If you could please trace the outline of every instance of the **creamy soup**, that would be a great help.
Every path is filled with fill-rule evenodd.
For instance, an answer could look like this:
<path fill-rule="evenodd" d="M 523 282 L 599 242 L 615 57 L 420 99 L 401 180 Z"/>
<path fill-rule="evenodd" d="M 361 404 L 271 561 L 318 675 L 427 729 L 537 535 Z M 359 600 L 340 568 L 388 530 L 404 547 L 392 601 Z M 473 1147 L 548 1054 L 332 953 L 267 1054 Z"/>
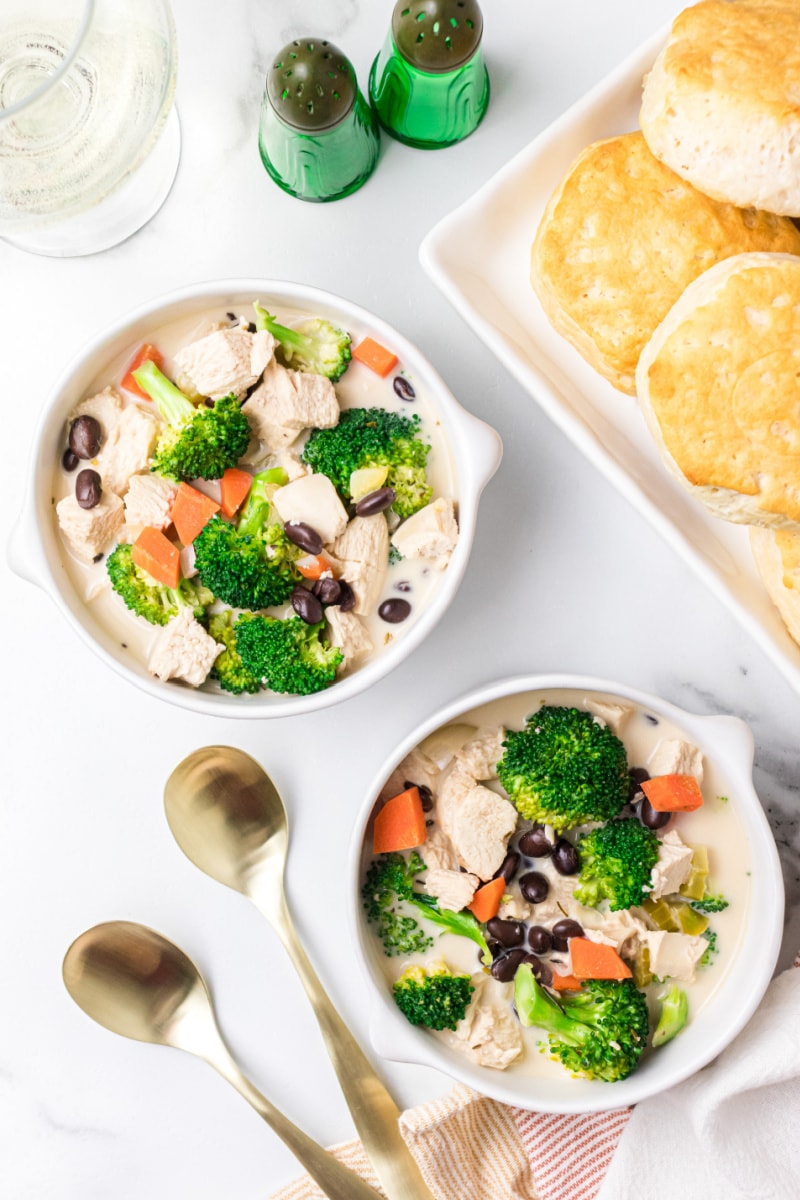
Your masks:
<path fill-rule="evenodd" d="M 434 499 L 443 498 L 457 503 L 455 471 L 443 427 L 424 386 L 401 360 L 385 379 L 354 359 L 335 387 L 340 409 L 377 407 L 420 418 L 419 438 L 431 446 L 426 468 Z M 369 656 L 344 665 L 340 673 L 348 673 L 385 651 L 417 622 L 439 586 L 444 574 L 428 557 L 390 558 L 381 593 L 371 612 L 360 616 L 374 647 Z M 98 622 L 115 636 L 139 661 L 146 664 L 162 629 L 131 613 L 110 586 L 105 561 L 113 543 L 97 562 L 86 563 L 75 556 L 63 539 L 65 564 L 75 592 L 91 609 Z M 253 321 L 253 308 L 244 305 L 231 308 L 216 308 L 159 326 L 148 332 L 146 341 L 156 346 L 163 357 L 162 370 L 171 379 L 175 378 L 175 353 L 216 329 Z M 121 381 L 141 343 L 141 339 L 104 365 L 82 396 L 75 395 L 75 404 L 109 386 L 118 390 L 125 403 L 138 405 L 151 414 L 155 406 L 121 389 Z M 377 612 L 383 601 L 401 597 L 410 604 L 409 616 L 400 623 L 388 623 Z M 65 470 L 60 460 L 54 471 L 54 501 L 74 493 L 77 470 Z M 268 297 L 260 298 L 281 323 L 291 326 L 316 314 L 272 305 Z M 194 487 L 219 500 L 218 485 L 212 481 L 192 481 Z M 304 430 L 289 450 L 299 456 L 310 431 Z M 350 328 L 353 347 L 369 334 L 369 329 Z M 290 604 L 266 611 L 273 616 L 293 616 Z M 220 690 L 211 677 L 202 685 L 204 690 Z M 240 466 L 256 471 L 271 466 L 268 457 L 256 467 Z M 388 514 L 390 531 L 399 523 L 392 513 Z M 61 449 L 66 447 L 70 424 L 66 424 Z M 83 462 L 77 468 L 92 467 L 92 462 Z"/>
<path fill-rule="evenodd" d="M 716 936 L 716 951 L 708 955 L 707 965 L 697 965 L 692 981 L 665 980 L 644 986 L 653 1025 L 659 1009 L 659 998 L 673 982 L 687 993 L 690 1022 L 718 989 L 735 958 L 743 934 L 750 895 L 750 860 L 734 792 L 730 787 L 724 764 L 703 757 L 702 806 L 696 811 L 672 815 L 664 827 L 656 831 L 660 838 L 674 829 L 686 844 L 707 846 L 709 862 L 708 891 L 723 895 L 730 904 L 721 912 L 708 914 L 709 928 Z M 524 693 L 497 700 L 469 711 L 425 740 L 418 749 L 433 759 L 445 774 L 452 762 L 452 754 L 477 733 L 494 729 L 523 730 L 527 717 L 545 704 L 590 709 L 597 702 L 624 706 L 629 711 L 618 733 L 626 748 L 629 769 L 644 768 L 660 741 L 676 739 L 691 743 L 688 735 L 663 717 L 616 696 L 554 689 L 539 693 Z M 471 975 L 474 983 L 485 977 L 479 1001 L 513 1013 L 513 983 L 495 980 L 480 960 L 480 951 L 471 939 L 442 931 L 422 918 L 420 924 L 434 939 L 432 948 L 423 953 L 396 957 L 379 956 L 388 989 L 412 962 L 431 967 L 444 962 L 453 970 Z M 540 1052 L 542 1030 L 521 1027 L 523 1052 L 506 1070 L 552 1078 L 564 1078 L 564 1068 Z M 523 856 L 514 878 L 507 888 L 507 896 L 520 901 L 519 878 L 527 871 L 540 872 L 554 886 L 565 881 L 554 868 L 552 858 Z M 546 903 L 532 905 L 523 925 L 553 928 L 554 914 L 541 918 L 536 909 L 547 911 Z M 510 851 L 519 850 L 519 837 L 532 825 L 520 818 L 507 846 Z M 465 1049 L 456 1032 L 430 1032 L 458 1050 Z M 541 957 L 554 967 L 568 961 L 568 956 L 555 950 Z M 429 833 L 437 827 L 436 784 L 431 784 L 434 804 L 429 816 Z M 409 773 L 401 765 L 380 798 L 384 801 L 401 775 Z M 363 856 L 365 872 L 372 860 L 371 835 Z M 602 912 L 608 906 L 605 900 L 597 907 L 598 920 L 595 927 L 602 931 Z M 484 785 L 505 796 L 499 781 L 484 781 Z M 572 829 L 563 835 L 575 844 L 581 829 Z M 401 906 L 401 911 L 420 918 L 419 908 Z M 646 922 L 643 909 L 630 910 Z M 423 886 L 425 872 L 418 875 L 417 888 Z M 572 915 L 563 910 L 555 919 Z"/>

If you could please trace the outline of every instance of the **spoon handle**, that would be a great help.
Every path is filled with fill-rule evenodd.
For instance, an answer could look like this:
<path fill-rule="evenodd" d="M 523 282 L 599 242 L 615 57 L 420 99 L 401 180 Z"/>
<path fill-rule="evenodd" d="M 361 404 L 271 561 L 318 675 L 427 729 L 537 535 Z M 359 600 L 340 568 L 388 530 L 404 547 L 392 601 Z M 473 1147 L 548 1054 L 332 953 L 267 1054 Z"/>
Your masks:
<path fill-rule="evenodd" d="M 280 938 L 298 974 L 311 1003 L 343 1093 L 361 1141 L 389 1200 L 434 1200 L 425 1182 L 418 1166 L 401 1135 L 399 1125 L 400 1110 L 329 998 L 297 935 L 285 899 L 282 895 L 275 906 L 258 904 Z"/>
<path fill-rule="evenodd" d="M 225 1048 L 218 1047 L 215 1056 L 206 1059 L 243 1097 L 282 1140 L 330 1200 L 382 1200 L 380 1194 L 358 1176 L 344 1166 L 325 1149 L 298 1127 L 268 1100 L 242 1073 Z"/>

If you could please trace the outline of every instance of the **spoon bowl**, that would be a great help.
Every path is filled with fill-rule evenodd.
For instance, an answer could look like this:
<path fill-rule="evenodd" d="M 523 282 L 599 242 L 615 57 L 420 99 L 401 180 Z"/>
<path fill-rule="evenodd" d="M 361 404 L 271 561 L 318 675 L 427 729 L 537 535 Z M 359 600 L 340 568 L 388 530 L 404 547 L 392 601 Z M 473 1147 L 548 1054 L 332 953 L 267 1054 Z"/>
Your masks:
<path fill-rule="evenodd" d="M 285 808 L 275 785 L 257 762 L 244 752 L 232 747 L 212 746 L 195 751 L 179 763 L 170 776 L 165 787 L 165 812 L 173 835 L 186 856 L 206 874 L 229 887 L 247 895 L 254 875 L 266 867 L 281 879 L 288 847 L 288 824 Z"/>
<path fill-rule="evenodd" d="M 190 1008 L 210 1002 L 203 982 L 194 964 L 179 948 L 154 931 L 133 923 L 115 921 L 99 925 L 80 935 L 67 950 L 63 966 L 63 980 L 74 1001 L 95 1021 L 111 1031 L 136 1040 L 165 1045 L 174 1045 L 177 1025 Z"/>

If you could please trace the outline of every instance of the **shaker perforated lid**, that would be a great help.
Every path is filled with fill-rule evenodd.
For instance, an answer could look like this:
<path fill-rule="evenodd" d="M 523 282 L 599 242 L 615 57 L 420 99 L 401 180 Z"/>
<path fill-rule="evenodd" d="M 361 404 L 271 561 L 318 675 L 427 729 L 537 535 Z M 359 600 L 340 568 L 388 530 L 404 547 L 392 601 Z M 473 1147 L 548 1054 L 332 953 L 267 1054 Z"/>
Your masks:
<path fill-rule="evenodd" d="M 399 53 L 413 66 L 422 71 L 440 73 L 454 70 L 470 60 L 480 44 L 483 27 L 482 13 L 476 0 L 397 0 L 392 17 L 392 34 Z"/>
<path fill-rule="evenodd" d="M 267 75 L 267 92 L 271 106 L 283 122 L 301 132 L 308 133 L 329 129 L 339 123 L 353 108 L 358 90 L 355 72 L 349 60 L 332 42 L 305 37 L 288 43 L 277 55 Z"/>

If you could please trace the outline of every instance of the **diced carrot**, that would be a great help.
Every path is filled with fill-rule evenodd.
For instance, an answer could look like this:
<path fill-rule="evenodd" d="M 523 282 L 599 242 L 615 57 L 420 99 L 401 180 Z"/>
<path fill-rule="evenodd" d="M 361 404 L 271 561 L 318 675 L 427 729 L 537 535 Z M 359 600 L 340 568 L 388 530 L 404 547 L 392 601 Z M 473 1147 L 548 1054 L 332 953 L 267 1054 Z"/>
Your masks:
<path fill-rule="evenodd" d="M 552 981 L 550 985 L 554 991 L 571 990 L 579 990 L 582 985 L 582 981 L 578 979 L 573 975 L 559 975 L 553 971 Z"/>
<path fill-rule="evenodd" d="M 597 943 L 585 937 L 574 937 L 569 939 L 569 946 L 574 977 L 582 981 L 592 979 L 619 980 L 631 978 L 632 972 L 613 946 L 603 943 Z"/>
<path fill-rule="evenodd" d="M 134 564 L 140 568 L 158 582 L 173 589 L 178 587 L 180 576 L 180 555 L 177 546 L 170 542 L 161 531 L 153 527 L 145 526 L 132 546 L 131 555 Z"/>
<path fill-rule="evenodd" d="M 230 518 L 235 514 L 247 496 L 253 482 L 253 476 L 248 472 L 234 467 L 225 470 L 220 481 L 220 488 L 221 508 L 224 515 Z"/>
<path fill-rule="evenodd" d="M 203 493 L 184 482 L 181 482 L 174 500 L 171 512 L 171 519 L 180 540 L 184 546 L 190 545 L 215 513 L 219 511 L 220 505 Z"/>
<path fill-rule="evenodd" d="M 151 361 L 161 369 L 163 361 L 161 353 L 152 344 L 144 344 L 139 349 L 130 364 L 121 382 L 121 387 L 127 391 L 131 392 L 148 401 L 151 399 L 135 380 L 133 372 L 141 366 L 145 361 Z"/>
<path fill-rule="evenodd" d="M 307 579 L 316 580 L 327 574 L 334 577 L 335 573 L 331 562 L 323 555 L 304 555 L 296 560 L 295 565 L 302 576 Z"/>
<path fill-rule="evenodd" d="M 367 337 L 352 350 L 352 358 L 359 361 L 384 379 L 397 364 L 398 360 L 396 355 L 370 337 Z"/>
<path fill-rule="evenodd" d="M 703 805 L 703 796 L 697 780 L 692 775 L 669 774 L 655 777 L 643 782 L 641 786 L 652 807 L 660 812 L 687 812 L 696 810 Z"/>
<path fill-rule="evenodd" d="M 502 875 L 477 889 L 468 908 L 480 923 L 486 923 L 496 915 L 507 886 L 506 879 Z"/>
<path fill-rule="evenodd" d="M 427 830 L 419 789 L 414 785 L 389 799 L 376 816 L 374 826 L 373 849 L 376 854 L 410 849 L 420 845 L 426 840 Z"/>

